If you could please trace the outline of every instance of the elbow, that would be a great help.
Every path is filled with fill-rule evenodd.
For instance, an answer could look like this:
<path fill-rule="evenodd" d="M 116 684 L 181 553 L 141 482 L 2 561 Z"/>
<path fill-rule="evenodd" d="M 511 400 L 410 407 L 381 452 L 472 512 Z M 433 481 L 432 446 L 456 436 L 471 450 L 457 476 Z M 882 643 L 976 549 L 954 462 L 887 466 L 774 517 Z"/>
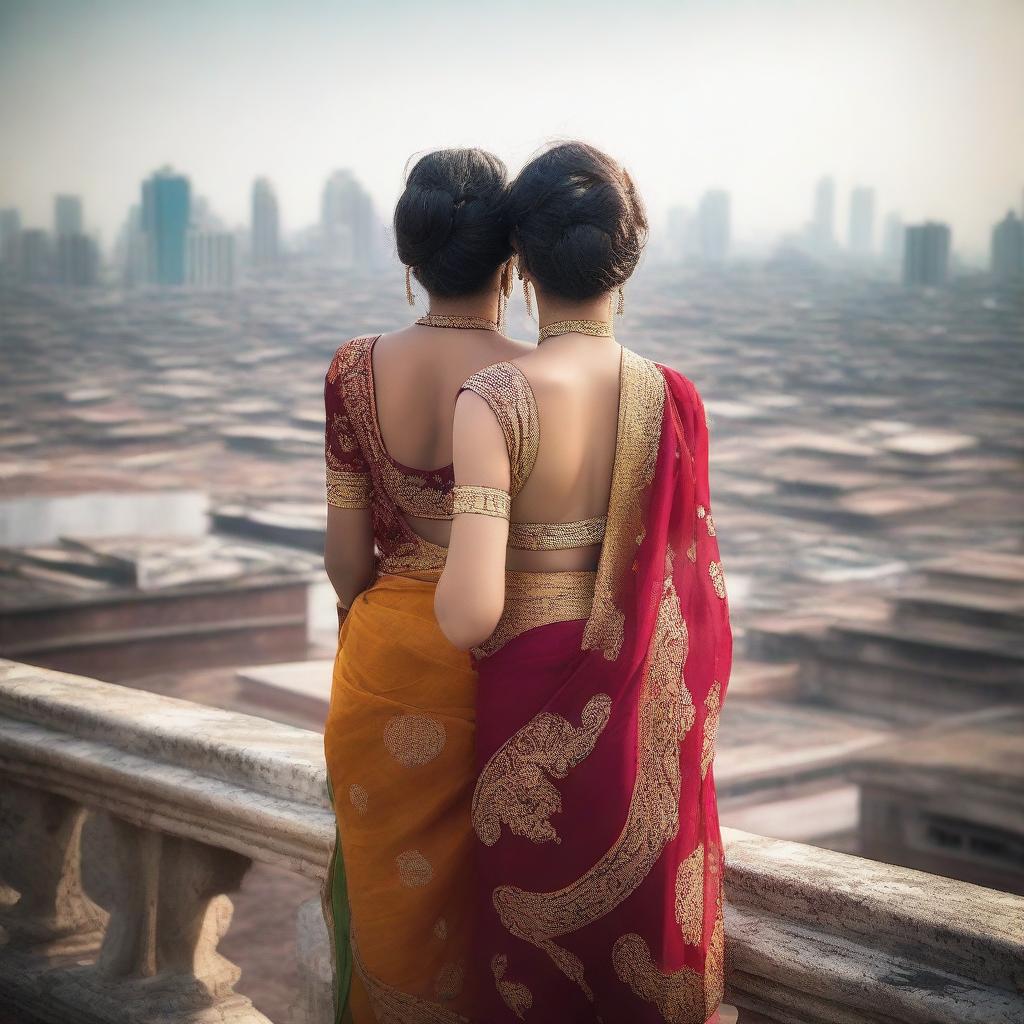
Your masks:
<path fill-rule="evenodd" d="M 484 642 L 493 632 L 501 615 L 501 608 L 495 611 L 478 604 L 452 599 L 440 587 L 435 594 L 434 610 L 438 625 L 448 641 L 459 650 L 467 651 Z"/>

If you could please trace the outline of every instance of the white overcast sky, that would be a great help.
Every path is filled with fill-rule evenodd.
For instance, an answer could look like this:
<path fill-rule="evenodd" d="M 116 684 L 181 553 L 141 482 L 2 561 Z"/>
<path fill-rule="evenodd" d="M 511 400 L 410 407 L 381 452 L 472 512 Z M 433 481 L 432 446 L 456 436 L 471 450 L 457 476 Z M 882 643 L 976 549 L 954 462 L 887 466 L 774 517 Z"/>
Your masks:
<path fill-rule="evenodd" d="M 51 226 L 53 193 L 76 192 L 84 197 L 87 223 L 110 243 L 146 174 L 168 161 L 232 224 L 246 221 L 252 178 L 265 173 L 276 185 L 287 230 L 316 220 L 323 181 L 332 169 L 349 166 L 364 180 L 387 220 L 410 153 L 446 145 L 478 145 L 495 150 L 515 169 L 546 139 L 583 137 L 607 149 L 633 170 L 656 220 L 673 204 L 692 205 L 706 187 L 725 187 L 733 193 L 734 233 L 740 241 L 760 241 L 807 221 L 814 181 L 825 172 L 837 177 L 840 228 L 844 231 L 849 187 L 862 183 L 876 187 L 880 214 L 897 209 L 907 221 L 933 216 L 951 222 L 959 249 L 984 249 L 992 223 L 1020 201 L 1024 178 L 1024 0 L 566 0 L 367 2 L 312 0 L 0 0 L 0 206 L 17 205 L 29 226 Z"/>

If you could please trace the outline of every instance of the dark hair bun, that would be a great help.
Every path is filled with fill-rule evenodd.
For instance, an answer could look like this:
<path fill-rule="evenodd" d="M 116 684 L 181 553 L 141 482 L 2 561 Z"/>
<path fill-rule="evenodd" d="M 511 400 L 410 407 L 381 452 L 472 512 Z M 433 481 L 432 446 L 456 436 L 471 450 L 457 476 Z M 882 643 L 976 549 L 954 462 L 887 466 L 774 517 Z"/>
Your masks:
<path fill-rule="evenodd" d="M 432 294 L 445 297 L 472 295 L 482 291 L 497 269 L 511 254 L 507 208 L 508 173 L 505 164 L 495 156 L 480 149 L 445 149 L 422 156 L 408 174 L 405 188 L 395 208 L 394 227 L 399 260 L 412 268 L 417 280 Z"/>
<path fill-rule="evenodd" d="M 632 275 L 647 239 L 648 227 L 644 206 L 627 171 L 612 158 L 588 144 L 571 142 L 550 147 L 525 166 L 511 186 L 509 200 L 512 234 L 522 264 L 545 291 L 569 300 L 585 300 L 618 288 Z"/>

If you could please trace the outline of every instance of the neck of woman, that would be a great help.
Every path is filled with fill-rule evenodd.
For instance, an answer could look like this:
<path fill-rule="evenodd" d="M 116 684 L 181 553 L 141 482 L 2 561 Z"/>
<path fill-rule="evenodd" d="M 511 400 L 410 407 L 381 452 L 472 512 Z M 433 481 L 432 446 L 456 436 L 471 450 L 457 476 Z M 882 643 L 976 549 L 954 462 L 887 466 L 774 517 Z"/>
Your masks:
<path fill-rule="evenodd" d="M 569 321 L 588 321 L 612 323 L 613 314 L 612 293 L 605 293 L 595 298 L 581 301 L 564 299 L 557 296 L 546 295 L 536 288 L 538 323 L 542 327 L 558 322 Z"/>
<path fill-rule="evenodd" d="M 429 300 L 428 310 L 430 314 L 456 317 L 472 317 L 497 322 L 498 294 L 496 288 L 474 296 L 443 297 L 431 294 L 427 296 Z"/>

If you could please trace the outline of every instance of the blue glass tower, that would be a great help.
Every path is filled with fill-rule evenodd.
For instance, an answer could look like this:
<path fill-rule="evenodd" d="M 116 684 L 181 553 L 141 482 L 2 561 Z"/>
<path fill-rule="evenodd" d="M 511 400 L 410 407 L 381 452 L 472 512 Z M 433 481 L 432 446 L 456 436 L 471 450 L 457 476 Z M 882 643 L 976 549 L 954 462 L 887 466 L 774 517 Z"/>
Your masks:
<path fill-rule="evenodd" d="M 186 236 L 190 218 L 190 183 L 186 177 L 176 174 L 166 165 L 142 184 L 142 228 L 147 240 L 148 279 L 155 284 L 180 285 L 185 281 Z"/>

